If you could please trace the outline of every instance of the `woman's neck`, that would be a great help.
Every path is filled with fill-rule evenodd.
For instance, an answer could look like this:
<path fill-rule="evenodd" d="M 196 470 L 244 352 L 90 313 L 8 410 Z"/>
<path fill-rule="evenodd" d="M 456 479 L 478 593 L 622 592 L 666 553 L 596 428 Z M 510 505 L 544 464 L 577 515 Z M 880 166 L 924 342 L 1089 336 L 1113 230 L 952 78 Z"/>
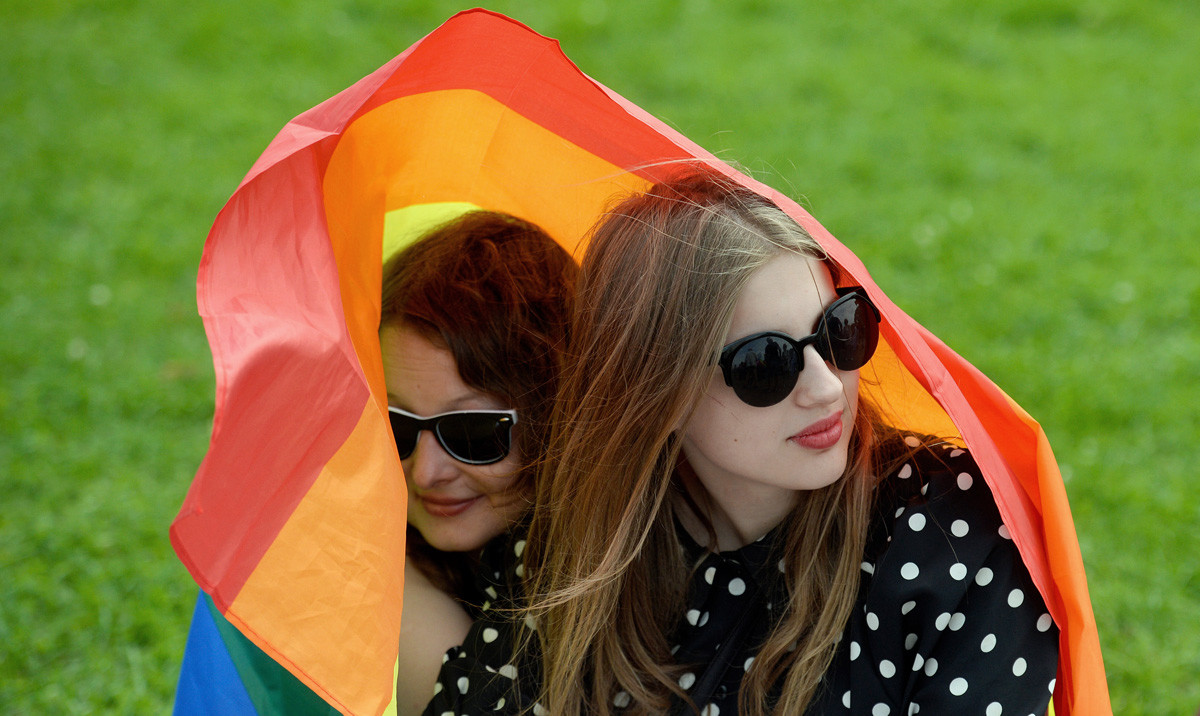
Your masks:
<path fill-rule="evenodd" d="M 795 501 L 780 503 L 778 499 L 770 500 L 768 504 L 757 505 L 748 500 L 744 503 L 736 504 L 739 509 L 731 511 L 724 509 L 719 502 L 711 497 L 686 461 L 681 460 L 676 472 L 687 495 L 677 494 L 673 497 L 676 515 L 683 527 L 698 544 L 707 546 L 717 552 L 724 552 L 738 549 L 760 538 L 780 523 L 795 505 Z M 716 544 L 710 544 L 713 535 L 716 539 Z"/>

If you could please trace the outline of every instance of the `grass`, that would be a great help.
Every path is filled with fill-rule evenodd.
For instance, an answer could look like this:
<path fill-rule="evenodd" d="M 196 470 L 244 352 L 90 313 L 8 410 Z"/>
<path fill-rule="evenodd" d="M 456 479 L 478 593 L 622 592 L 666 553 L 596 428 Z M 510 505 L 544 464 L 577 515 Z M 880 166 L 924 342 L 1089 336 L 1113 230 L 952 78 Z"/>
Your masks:
<path fill-rule="evenodd" d="M 1191 714 L 1200 706 L 1200 508 L 1191 477 L 1200 458 L 1194 382 L 1200 371 L 1200 256 L 1196 156 L 1200 154 L 1199 7 L 1189 1 L 1004 0 L 867 3 L 683 0 L 592 0 L 562 5 L 513 0 L 492 5 L 552 37 L 589 74 L 801 201 L 864 260 L 890 297 L 987 373 L 1042 422 L 1062 464 L 1086 562 L 1116 714 Z M 284 122 L 370 72 L 456 10 L 446 4 L 244 0 L 238 3 L 170 4 L 133 0 L 84 3 L 50 0 L 0 8 L 7 31 L 0 56 L 0 335 L 0 702 L 8 713 L 160 713 L 169 710 L 195 588 L 167 544 L 166 529 L 207 446 L 214 378 L 193 297 L 195 272 L 207 227 L 238 181 Z"/>

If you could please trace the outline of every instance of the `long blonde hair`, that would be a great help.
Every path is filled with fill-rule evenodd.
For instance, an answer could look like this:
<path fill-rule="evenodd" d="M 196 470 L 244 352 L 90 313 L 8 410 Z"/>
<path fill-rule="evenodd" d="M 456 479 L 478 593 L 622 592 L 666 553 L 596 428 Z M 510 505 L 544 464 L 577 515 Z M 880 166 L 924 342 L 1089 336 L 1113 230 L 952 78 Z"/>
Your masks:
<path fill-rule="evenodd" d="M 678 436 L 710 384 L 737 298 L 754 272 L 784 251 L 824 259 L 823 250 L 797 223 L 764 198 L 711 172 L 699 171 L 624 200 L 594 228 L 579 280 L 571 329 L 571 349 L 553 419 L 550 446 L 540 479 L 527 553 L 528 607 L 542 651 L 543 683 L 538 702 L 555 716 L 612 713 L 614 695 L 623 690 L 631 698 L 625 713 L 663 713 L 686 695 L 676 680 L 686 665 L 674 665 L 667 638 L 683 613 L 690 568 L 674 527 L 673 491 L 682 491 L 675 469 L 681 453 Z M 861 404 L 857 417 L 845 475 L 831 486 L 805 493 L 787 521 L 783 546 L 790 602 L 744 679 L 738 705 L 743 714 L 800 713 L 815 694 L 855 601 L 873 487 L 872 449 L 881 428 L 870 405 Z M 767 694 L 780 683 L 778 704 L 767 704 Z M 837 281 L 837 267 L 826 262 Z"/>

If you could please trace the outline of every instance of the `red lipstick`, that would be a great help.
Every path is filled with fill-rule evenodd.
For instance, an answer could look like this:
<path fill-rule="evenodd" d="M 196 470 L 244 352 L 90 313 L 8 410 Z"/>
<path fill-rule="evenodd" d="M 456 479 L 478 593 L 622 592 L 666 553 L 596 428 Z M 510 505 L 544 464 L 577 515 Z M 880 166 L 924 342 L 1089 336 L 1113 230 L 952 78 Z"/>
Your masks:
<path fill-rule="evenodd" d="M 789 439 L 803 447 L 815 450 L 823 450 L 828 449 L 836 445 L 842 436 L 843 428 L 842 421 L 843 413 L 839 412 L 835 415 L 817 422 L 807 427 Z"/>

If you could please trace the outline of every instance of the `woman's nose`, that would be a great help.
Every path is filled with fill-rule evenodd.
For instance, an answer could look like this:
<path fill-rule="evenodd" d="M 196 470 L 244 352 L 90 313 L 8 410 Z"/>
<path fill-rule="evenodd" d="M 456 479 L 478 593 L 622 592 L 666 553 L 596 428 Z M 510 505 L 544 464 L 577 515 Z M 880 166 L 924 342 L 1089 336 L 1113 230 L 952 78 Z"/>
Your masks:
<path fill-rule="evenodd" d="M 452 480 L 458 473 L 457 463 L 438 443 L 432 431 L 424 430 L 419 434 L 416 446 L 412 454 L 404 463 L 409 480 L 420 489 L 429 489 Z"/>
<path fill-rule="evenodd" d="M 804 347 L 803 360 L 803 367 L 793 393 L 793 399 L 800 405 L 807 407 L 827 405 L 835 402 L 841 397 L 844 387 L 837 370 L 823 359 L 812 345 Z"/>

